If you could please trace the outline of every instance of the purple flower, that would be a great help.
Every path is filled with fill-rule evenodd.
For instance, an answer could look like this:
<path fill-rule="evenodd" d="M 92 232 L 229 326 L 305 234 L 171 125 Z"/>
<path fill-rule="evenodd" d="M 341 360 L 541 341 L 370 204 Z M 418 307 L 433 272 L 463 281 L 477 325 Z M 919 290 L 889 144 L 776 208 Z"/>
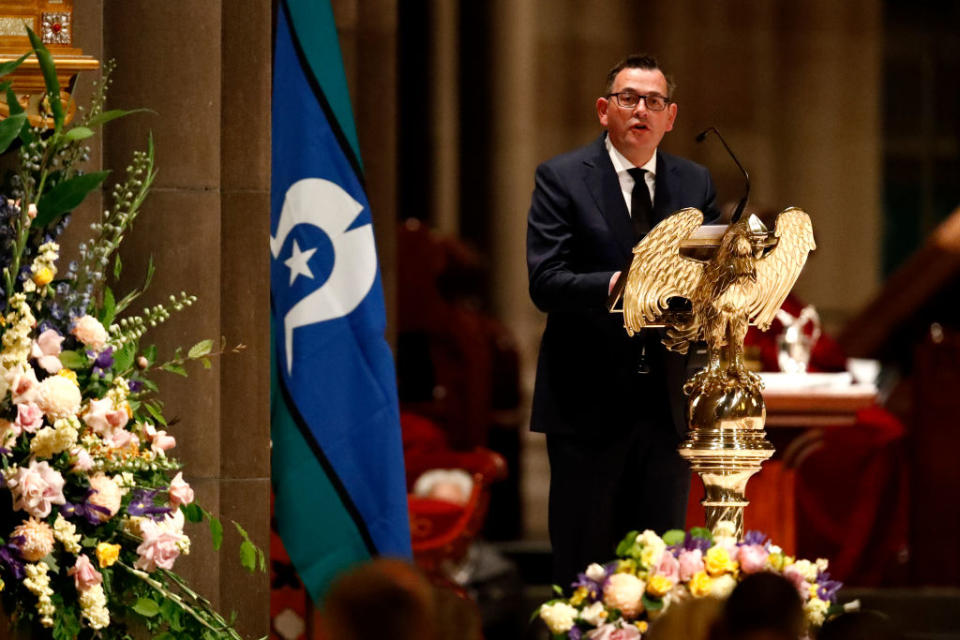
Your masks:
<path fill-rule="evenodd" d="M 708 549 L 712 546 L 709 540 L 703 538 L 692 536 L 688 531 L 681 549 L 691 551 L 698 549 L 705 554 Z"/>
<path fill-rule="evenodd" d="M 128 515 L 137 516 L 149 516 L 156 520 L 160 519 L 171 512 L 170 507 L 155 505 L 154 500 L 160 489 L 155 490 L 137 490 L 127 508 Z"/>
<path fill-rule="evenodd" d="M 112 355 L 113 351 L 113 347 L 108 347 L 98 354 L 92 351 L 87 351 L 87 355 L 91 357 L 95 357 L 94 365 L 92 369 L 93 374 L 102 377 L 105 375 L 106 370 L 113 366 L 114 360 Z"/>
<path fill-rule="evenodd" d="M 767 540 L 767 536 L 761 532 L 752 530 L 745 533 L 742 545 L 764 545 Z"/>
<path fill-rule="evenodd" d="M 19 546 L 24 540 L 24 536 L 15 536 L 10 539 L 8 544 L 0 547 L 0 559 L 7 567 L 16 580 L 22 580 L 25 576 L 24 563 Z"/>
<path fill-rule="evenodd" d="M 816 581 L 818 586 L 817 589 L 817 597 L 824 601 L 835 602 L 837 597 L 837 593 L 842 586 L 840 581 L 831 580 L 829 572 L 821 572 L 818 576 Z"/>
<path fill-rule="evenodd" d="M 100 513 L 110 516 L 109 509 L 85 501 L 75 504 L 66 501 L 61 508 L 61 513 L 68 518 L 85 518 L 90 525 L 97 525 L 101 523 Z M 95 492 L 95 490 L 89 490 L 88 496 Z"/>
<path fill-rule="evenodd" d="M 572 627 L 567 636 L 569 640 L 581 640 L 582 636 L 582 631 L 576 626 Z"/>
<path fill-rule="evenodd" d="M 128 388 L 131 393 L 136 393 L 140 392 L 143 388 L 143 382 L 136 380 L 128 380 Z"/>

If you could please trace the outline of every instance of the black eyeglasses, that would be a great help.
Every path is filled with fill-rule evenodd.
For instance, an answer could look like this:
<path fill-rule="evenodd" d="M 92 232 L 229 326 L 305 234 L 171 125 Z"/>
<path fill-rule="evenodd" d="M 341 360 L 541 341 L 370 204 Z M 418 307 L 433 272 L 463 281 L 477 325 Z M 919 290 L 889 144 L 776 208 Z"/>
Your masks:
<path fill-rule="evenodd" d="M 606 98 L 614 98 L 617 105 L 622 108 L 628 109 L 632 109 L 637 107 L 641 99 L 644 100 L 647 109 L 653 111 L 663 111 L 672 100 L 659 94 L 654 93 L 643 95 L 630 91 L 621 92 L 608 94 Z"/>

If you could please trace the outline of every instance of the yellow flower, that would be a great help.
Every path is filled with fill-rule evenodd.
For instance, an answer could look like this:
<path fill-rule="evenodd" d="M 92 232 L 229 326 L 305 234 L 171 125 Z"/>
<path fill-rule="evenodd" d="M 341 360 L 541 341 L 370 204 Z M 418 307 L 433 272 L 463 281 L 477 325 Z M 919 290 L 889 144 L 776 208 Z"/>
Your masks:
<path fill-rule="evenodd" d="M 666 577 L 662 575 L 656 575 L 648 580 L 646 587 L 646 591 L 650 596 L 661 598 L 667 594 L 673 586 L 673 583 Z"/>
<path fill-rule="evenodd" d="M 767 561 L 770 567 L 777 571 L 781 571 L 785 567 L 784 556 L 779 553 L 771 553 L 768 557 Z"/>
<path fill-rule="evenodd" d="M 2 592 L 5 586 L 4 580 L 0 579 L 0 592 Z"/>
<path fill-rule="evenodd" d="M 53 279 L 53 271 L 48 267 L 41 267 L 35 274 L 34 272 L 32 279 L 37 286 L 44 286 L 50 283 Z"/>
<path fill-rule="evenodd" d="M 121 546 L 118 544 L 113 544 L 102 542 L 96 546 L 96 553 L 99 565 L 102 569 L 113 565 L 118 559 Z"/>
<path fill-rule="evenodd" d="M 619 561 L 615 573 L 625 573 L 636 574 L 637 570 L 637 565 L 635 560 L 631 559 L 623 559 Z"/>
<path fill-rule="evenodd" d="M 688 585 L 688 587 L 692 595 L 696 597 L 702 597 L 710 594 L 712 585 L 712 579 L 703 571 L 698 571 L 691 579 Z"/>
<path fill-rule="evenodd" d="M 575 590 L 574 594 L 570 597 L 570 604 L 574 606 L 579 606 L 586 598 L 589 592 L 586 587 L 580 587 Z"/>
<path fill-rule="evenodd" d="M 638 621 L 634 623 L 637 628 L 642 634 L 647 632 L 649 626 L 647 622 L 645 621 Z"/>
<path fill-rule="evenodd" d="M 76 385 L 78 385 L 78 380 L 77 375 L 74 370 L 64 368 L 59 371 L 57 375 L 66 378 L 72 382 Z"/>
<path fill-rule="evenodd" d="M 726 572 L 732 572 L 736 570 L 738 566 L 736 562 L 731 560 L 729 554 L 725 548 L 718 546 L 714 546 L 707 551 L 705 559 L 705 566 L 708 573 L 712 576 L 716 576 L 721 575 Z"/>

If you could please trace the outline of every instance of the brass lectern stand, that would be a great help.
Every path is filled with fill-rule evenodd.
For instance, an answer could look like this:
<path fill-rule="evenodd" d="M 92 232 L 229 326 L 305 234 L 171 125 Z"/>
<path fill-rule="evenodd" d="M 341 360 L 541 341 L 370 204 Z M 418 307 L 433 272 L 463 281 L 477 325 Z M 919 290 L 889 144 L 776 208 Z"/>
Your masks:
<path fill-rule="evenodd" d="M 764 435 L 765 409 L 760 378 L 743 367 L 743 341 L 750 323 L 766 330 L 801 272 L 809 252 L 815 248 L 810 219 L 805 212 L 792 207 L 780 213 L 772 233 L 754 216 L 731 225 L 701 227 L 703 216 L 698 209 L 684 209 L 663 220 L 637 244 L 629 271 L 621 276 L 607 304 L 610 311 L 623 313 L 625 330 L 631 335 L 648 327 L 666 327 L 665 347 L 684 354 L 692 341 L 706 341 L 709 355 L 707 367 L 689 380 L 683 388 L 689 397 L 689 434 L 678 450 L 704 481 L 706 524 L 713 531 L 721 520 L 734 524 L 737 538 L 742 538 L 746 482 L 775 451 Z M 671 310 L 670 299 L 681 298 L 690 301 L 690 311 Z"/>

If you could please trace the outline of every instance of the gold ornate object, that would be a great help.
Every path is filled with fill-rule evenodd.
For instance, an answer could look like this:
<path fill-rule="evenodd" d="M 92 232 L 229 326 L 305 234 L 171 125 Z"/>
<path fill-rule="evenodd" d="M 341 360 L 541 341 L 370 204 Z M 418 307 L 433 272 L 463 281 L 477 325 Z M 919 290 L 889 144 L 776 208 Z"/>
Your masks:
<path fill-rule="evenodd" d="M 746 483 L 760 468 L 761 463 L 773 455 L 774 447 L 764 436 L 765 409 L 760 378 L 743 367 L 743 342 L 750 322 L 766 330 L 801 272 L 809 252 L 816 247 L 808 214 L 792 207 L 779 214 L 773 234 L 754 216 L 729 226 L 719 240 L 717 251 L 707 262 L 689 258 L 680 253 L 704 219 L 699 209 L 682 209 L 658 224 L 636 247 L 623 292 L 624 326 L 630 335 L 649 326 L 668 326 L 664 343 L 671 350 L 686 353 L 691 341 L 706 340 L 709 364 L 683 387 L 689 398 L 690 433 L 679 451 L 704 481 L 707 526 L 712 529 L 721 521 L 733 522 L 738 537 L 742 535 Z M 670 299 L 685 298 L 692 304 L 690 310 L 671 310 Z"/>
<path fill-rule="evenodd" d="M 74 46 L 73 0 L 0 0 L 0 64 L 17 59 L 31 48 L 25 29 L 26 25 L 38 34 L 54 59 L 65 112 L 65 122 L 69 123 L 75 115 L 76 103 L 72 96 L 73 87 L 77 74 L 81 71 L 99 68 L 99 61 Z M 31 126 L 53 126 L 45 98 L 45 84 L 39 64 L 35 57 L 31 56 L 12 73 L 4 77 L 2 81 L 10 81 L 17 100 L 27 113 Z M 6 95 L 0 92 L 0 121 L 9 115 Z"/>

